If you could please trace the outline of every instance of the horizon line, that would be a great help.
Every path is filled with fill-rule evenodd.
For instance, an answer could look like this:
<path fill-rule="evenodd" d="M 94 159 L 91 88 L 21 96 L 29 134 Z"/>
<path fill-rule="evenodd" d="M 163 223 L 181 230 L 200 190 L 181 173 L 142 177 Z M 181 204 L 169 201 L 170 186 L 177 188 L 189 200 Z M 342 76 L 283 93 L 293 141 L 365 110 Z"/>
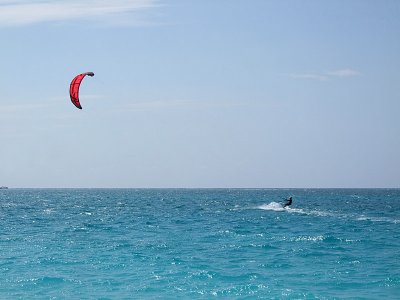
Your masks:
<path fill-rule="evenodd" d="M 243 189 L 266 190 L 287 190 L 310 189 L 400 189 L 400 187 L 17 187 L 1 186 L 5 189 L 139 189 L 143 190 L 148 189 L 180 189 L 184 190 L 193 189 L 221 189 L 219 190 L 226 189 Z"/>

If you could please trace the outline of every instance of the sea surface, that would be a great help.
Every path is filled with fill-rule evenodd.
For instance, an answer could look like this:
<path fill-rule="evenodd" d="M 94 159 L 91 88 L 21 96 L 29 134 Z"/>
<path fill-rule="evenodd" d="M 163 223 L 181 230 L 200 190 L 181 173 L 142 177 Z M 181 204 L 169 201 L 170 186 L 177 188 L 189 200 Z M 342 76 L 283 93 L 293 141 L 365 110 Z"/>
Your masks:
<path fill-rule="evenodd" d="M 0 299 L 258 299 L 400 299 L 400 189 L 9 189 L 0 191 Z M 281 208 L 282 198 L 293 196 L 293 205 L 287 209 Z"/>

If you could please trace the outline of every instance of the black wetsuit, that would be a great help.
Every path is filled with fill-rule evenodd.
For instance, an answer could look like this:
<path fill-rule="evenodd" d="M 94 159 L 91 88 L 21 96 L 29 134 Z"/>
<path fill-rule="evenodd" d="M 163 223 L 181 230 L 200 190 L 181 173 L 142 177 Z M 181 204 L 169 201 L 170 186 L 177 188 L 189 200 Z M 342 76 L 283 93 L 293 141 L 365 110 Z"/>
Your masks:
<path fill-rule="evenodd" d="M 286 201 L 283 206 L 285 209 L 286 206 L 290 206 L 292 203 L 292 197 L 289 197 L 289 198 L 284 201 Z"/>

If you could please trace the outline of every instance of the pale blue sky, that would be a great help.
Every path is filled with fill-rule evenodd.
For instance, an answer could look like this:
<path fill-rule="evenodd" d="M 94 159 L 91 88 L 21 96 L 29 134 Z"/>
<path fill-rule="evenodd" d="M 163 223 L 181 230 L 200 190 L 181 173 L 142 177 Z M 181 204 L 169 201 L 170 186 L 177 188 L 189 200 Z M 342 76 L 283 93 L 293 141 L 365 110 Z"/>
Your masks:
<path fill-rule="evenodd" d="M 0 0 L 0 91 L 0 184 L 12 187 L 400 187 L 400 1 L 350 1 L 184 0 L 46 1 Z M 81 88 L 81 110 L 76 109 L 69 100 L 68 89 L 74 75 L 91 70 L 96 76 L 85 78 Z"/>

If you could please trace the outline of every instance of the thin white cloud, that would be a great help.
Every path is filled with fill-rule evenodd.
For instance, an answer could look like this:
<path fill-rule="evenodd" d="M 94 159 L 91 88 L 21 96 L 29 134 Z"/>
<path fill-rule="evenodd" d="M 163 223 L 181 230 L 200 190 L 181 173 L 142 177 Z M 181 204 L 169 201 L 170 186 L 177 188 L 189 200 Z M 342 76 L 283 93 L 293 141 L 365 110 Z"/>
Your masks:
<path fill-rule="evenodd" d="M 65 1 L 45 0 L 29 0 L 25 1 L 17 0 L 0 0 L 0 26 L 22 26 L 36 23 L 47 22 L 52 22 L 81 19 L 100 18 L 101 21 L 108 21 L 107 18 L 110 17 L 120 16 L 126 13 L 143 10 L 155 7 L 159 0 L 112 0 L 107 1 L 101 0 L 71 0 Z"/>
<path fill-rule="evenodd" d="M 129 104 L 124 105 L 116 108 L 116 110 L 121 111 L 150 111 L 170 109 L 198 109 L 217 108 L 215 107 L 224 108 L 242 106 L 246 104 L 238 102 L 229 102 L 225 101 L 217 102 L 205 101 L 183 100 L 154 100 L 156 101 L 137 102 Z"/>
<path fill-rule="evenodd" d="M 347 68 L 345 69 L 341 69 L 328 72 L 327 71 L 327 75 L 331 76 L 342 77 L 349 77 L 360 76 L 361 74 L 360 72 L 353 69 Z"/>
<path fill-rule="evenodd" d="M 0 105 L 0 114 L 4 114 L 7 115 L 7 114 L 20 112 L 36 110 L 40 110 L 44 108 L 49 106 L 49 104 L 47 103 L 41 103 L 39 104 L 14 104 L 4 105 Z"/>
<path fill-rule="evenodd" d="M 290 74 L 290 77 L 295 79 L 312 80 L 323 81 L 327 80 L 327 77 L 323 75 L 319 74 L 316 74 L 306 73 L 304 74 Z"/>
<path fill-rule="evenodd" d="M 326 81 L 331 79 L 334 77 L 353 77 L 362 75 L 362 73 L 356 70 L 349 68 L 345 68 L 347 69 L 340 69 L 327 72 L 323 73 L 310 73 L 290 74 L 289 76 L 294 79 L 310 80 L 321 81 Z"/>

